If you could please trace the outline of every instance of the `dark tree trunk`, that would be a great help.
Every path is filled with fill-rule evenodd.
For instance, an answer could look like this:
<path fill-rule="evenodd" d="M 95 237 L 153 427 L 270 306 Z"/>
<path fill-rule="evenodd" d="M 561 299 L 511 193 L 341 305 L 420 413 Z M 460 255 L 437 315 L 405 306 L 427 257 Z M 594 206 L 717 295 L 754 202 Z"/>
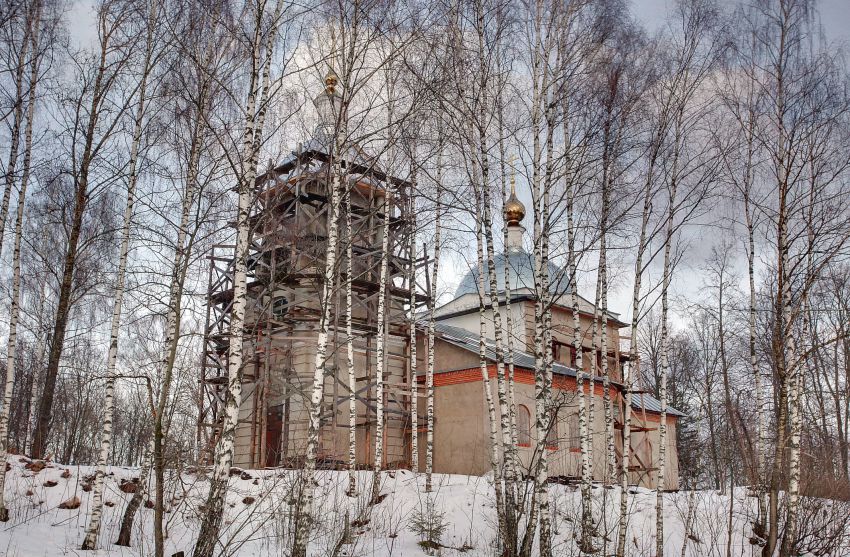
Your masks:
<path fill-rule="evenodd" d="M 62 277 L 54 327 L 50 346 L 48 364 L 45 375 L 44 387 L 39 406 L 32 448 L 32 458 L 44 458 L 52 412 L 59 367 L 71 305 L 72 286 L 83 216 L 88 201 L 87 184 L 87 176 L 82 176 L 77 184 L 71 232 L 69 236 Z M 84 173 L 88 173 L 88 161 L 84 160 Z"/>
<path fill-rule="evenodd" d="M 116 545 L 130 547 L 131 535 L 136 513 L 141 505 L 144 491 L 140 482 L 139 486 L 125 509 Z"/>

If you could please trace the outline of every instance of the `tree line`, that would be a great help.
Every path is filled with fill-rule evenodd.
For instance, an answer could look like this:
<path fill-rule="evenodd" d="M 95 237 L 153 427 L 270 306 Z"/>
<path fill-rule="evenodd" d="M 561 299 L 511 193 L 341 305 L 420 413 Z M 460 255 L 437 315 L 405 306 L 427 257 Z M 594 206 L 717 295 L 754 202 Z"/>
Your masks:
<path fill-rule="evenodd" d="M 646 389 L 661 401 L 655 554 L 664 555 L 667 406 L 686 412 L 676 431 L 682 484 L 690 492 L 747 485 L 757 502 L 750 542 L 764 555 L 792 555 L 814 542 L 809 519 L 819 509 L 813 497 L 850 498 L 850 343 L 849 154 L 850 110 L 847 69 L 840 48 L 822 35 L 815 1 L 755 0 L 727 6 L 712 0 L 679 0 L 649 29 L 619 0 L 536 1 L 487 0 L 430 2 L 374 0 L 292 3 L 281 0 L 100 0 L 82 23 L 74 5 L 57 0 L 9 0 L 0 7 L 0 102 L 3 191 L 0 209 L 4 338 L 0 454 L 96 465 L 92 507 L 82 549 L 99 548 L 105 468 L 112 464 L 140 466 L 142 479 L 125 513 L 120 542 L 128 546 L 134 516 L 146 495 L 154 504 L 155 553 L 164 555 L 168 481 L 185 464 L 203 456 L 196 424 L 209 249 L 222 242 L 235 245 L 225 418 L 215 447 L 195 555 L 213 555 L 218 550 L 241 399 L 252 197 L 265 171 L 310 137 L 324 116 L 309 103 L 328 86 L 335 98 L 326 143 L 333 161 L 320 299 L 321 311 L 305 463 L 296 497 L 292 555 L 306 555 L 316 521 L 314 489 L 321 404 L 333 297 L 347 297 L 346 322 L 350 328 L 353 230 L 346 159 L 355 148 L 372 155 L 381 169 L 410 182 L 409 252 L 428 257 L 423 274 L 406 279 L 430 287 L 424 328 L 410 327 L 411 343 L 425 334 L 425 349 L 426 447 L 411 437 L 415 466 L 423 450 L 428 498 L 439 497 L 432 487 L 435 308 L 453 282 L 446 256 L 478 269 L 480 352 L 500 555 L 560 554 L 553 538 L 546 441 L 556 400 L 553 391 L 552 307 L 571 307 L 576 368 L 583 369 L 578 289 L 593 293 L 592 353 L 605 354 L 611 310 L 627 314 L 623 409 L 618 409 L 608 357 L 591 358 L 589 374 L 578 374 L 581 503 L 575 528 L 581 553 L 628 555 L 631 398 Z M 494 263 L 509 239 L 499 214 L 514 187 L 529 209 L 530 230 L 525 239 L 534 264 L 535 459 L 525 468 L 518 458 L 513 354 L 521 348 L 502 308 L 511 295 L 510 272 Z M 366 489 L 380 501 L 382 445 L 376 442 L 372 485 L 356 487 L 353 397 L 349 492 Z M 605 482 L 620 485 L 614 516 L 593 491 L 593 458 L 605 461 Z M 388 289 L 389 234 L 382 234 L 379 291 Z M 384 308 L 378 306 L 378 389 L 383 377 Z M 492 325 L 497 375 L 489 377 L 484 336 Z M 10 519 L 2 488 L 6 472 L 0 469 L 0 520 Z M 354 384 L 354 349 L 349 341 L 346 372 Z M 605 455 L 594 455 L 593 435 L 605 437 Z M 591 431 L 595 411 L 604 414 L 604 432 Z M 565 297 L 553 296 L 550 284 L 569 284 Z M 409 322 L 420 319 L 412 287 Z M 622 435 L 623 457 L 617 457 L 615 438 Z"/>

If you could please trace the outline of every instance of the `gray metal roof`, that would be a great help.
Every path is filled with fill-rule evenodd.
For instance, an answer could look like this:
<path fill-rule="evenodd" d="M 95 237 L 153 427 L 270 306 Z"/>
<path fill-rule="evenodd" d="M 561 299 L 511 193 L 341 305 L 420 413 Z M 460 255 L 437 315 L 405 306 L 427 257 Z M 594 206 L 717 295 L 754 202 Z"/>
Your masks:
<path fill-rule="evenodd" d="M 477 354 L 479 353 L 479 335 L 462 328 L 436 322 L 435 329 L 441 339 L 461 348 Z M 647 393 L 633 395 L 631 405 L 633 409 L 661 413 L 661 402 Z M 513 354 L 514 366 L 533 370 L 536 366 L 534 356 L 526 352 L 514 349 Z M 556 362 L 553 365 L 553 373 L 564 376 L 577 377 L 577 370 Z M 493 340 L 485 338 L 485 353 L 488 360 L 495 362 L 496 358 L 495 344 Z M 668 405 L 667 414 L 683 417 L 687 415 Z M 589 374 L 583 374 L 584 378 L 589 378 Z M 622 388 L 621 383 L 615 383 L 618 387 Z M 427 328 L 427 323 L 422 325 Z"/>
<path fill-rule="evenodd" d="M 631 405 L 634 410 L 645 410 L 658 413 L 661 413 L 661 402 L 650 394 L 646 393 L 632 394 L 632 401 Z M 668 405 L 666 414 L 684 417 L 687 415 Z"/>

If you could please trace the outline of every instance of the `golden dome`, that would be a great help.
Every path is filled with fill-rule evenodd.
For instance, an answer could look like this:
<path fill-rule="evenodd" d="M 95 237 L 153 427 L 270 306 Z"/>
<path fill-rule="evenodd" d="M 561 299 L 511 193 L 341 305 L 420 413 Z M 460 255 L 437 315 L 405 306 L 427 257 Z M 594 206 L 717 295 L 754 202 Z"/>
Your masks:
<path fill-rule="evenodd" d="M 325 79 L 326 90 L 329 95 L 334 95 L 335 90 L 338 80 L 337 75 L 331 69 L 326 76 Z"/>
<path fill-rule="evenodd" d="M 516 197 L 515 190 L 515 176 L 511 176 L 511 193 L 509 197 L 506 201 L 503 209 L 505 220 L 508 225 L 519 225 L 524 218 L 526 211 L 524 204 Z"/>
<path fill-rule="evenodd" d="M 507 225 L 517 225 L 524 219 L 526 208 L 518 199 L 514 193 L 511 194 L 504 206 L 504 214 Z"/>

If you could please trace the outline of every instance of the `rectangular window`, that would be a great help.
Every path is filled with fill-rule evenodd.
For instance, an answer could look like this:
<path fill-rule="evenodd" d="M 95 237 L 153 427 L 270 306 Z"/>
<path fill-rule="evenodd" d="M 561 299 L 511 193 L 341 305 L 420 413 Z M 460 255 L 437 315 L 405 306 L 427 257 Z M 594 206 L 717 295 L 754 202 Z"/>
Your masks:
<path fill-rule="evenodd" d="M 569 440 L 569 444 L 571 449 L 575 448 L 580 450 L 581 442 L 579 424 L 579 415 L 577 411 L 568 415 L 567 424 L 567 431 L 566 435 Z"/>
<path fill-rule="evenodd" d="M 556 408 L 551 414 L 551 417 L 546 437 L 546 447 L 551 450 L 557 450 L 558 446 L 558 413 Z"/>
<path fill-rule="evenodd" d="M 524 405 L 519 405 L 517 408 L 517 442 L 520 447 L 531 447 L 531 418 L 529 409 Z"/>

